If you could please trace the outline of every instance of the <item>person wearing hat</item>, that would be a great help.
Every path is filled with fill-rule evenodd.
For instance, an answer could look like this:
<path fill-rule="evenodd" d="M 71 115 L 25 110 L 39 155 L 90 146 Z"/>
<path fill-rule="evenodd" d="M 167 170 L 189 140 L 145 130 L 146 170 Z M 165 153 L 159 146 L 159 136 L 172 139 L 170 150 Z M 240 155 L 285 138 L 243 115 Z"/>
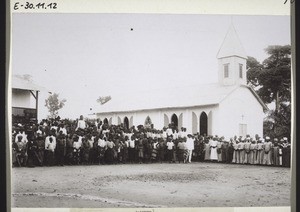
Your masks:
<path fill-rule="evenodd" d="M 271 141 L 269 136 L 266 136 L 264 144 L 264 150 L 263 148 L 264 154 L 263 161 L 263 165 L 272 165 L 271 162 L 271 149 L 273 146 L 272 142 Z"/>

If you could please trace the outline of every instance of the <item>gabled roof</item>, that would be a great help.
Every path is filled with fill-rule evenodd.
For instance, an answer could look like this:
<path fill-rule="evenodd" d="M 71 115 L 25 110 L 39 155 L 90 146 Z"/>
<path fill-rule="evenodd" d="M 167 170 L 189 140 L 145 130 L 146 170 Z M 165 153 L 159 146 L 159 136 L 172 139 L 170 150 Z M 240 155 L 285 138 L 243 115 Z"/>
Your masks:
<path fill-rule="evenodd" d="M 221 86 L 217 83 L 204 85 L 179 87 L 170 88 L 162 90 L 156 90 L 141 92 L 134 92 L 125 94 L 121 94 L 117 96 L 112 96 L 111 100 L 103 105 L 99 105 L 96 109 L 97 113 L 121 112 L 128 111 L 135 111 L 148 110 L 159 109 L 176 108 L 211 105 L 217 104 L 233 90 L 237 86 Z"/>
<path fill-rule="evenodd" d="M 224 39 L 222 44 L 218 52 L 217 57 L 218 59 L 221 58 L 232 56 L 236 56 L 241 57 L 247 59 L 247 55 L 239 39 L 233 24 L 231 24 Z"/>
<path fill-rule="evenodd" d="M 30 80 L 27 80 L 25 79 L 21 76 L 17 75 L 13 75 L 12 78 L 12 88 L 15 89 L 27 90 L 38 91 L 45 90 L 47 89 L 43 87 L 36 84 Z"/>
<path fill-rule="evenodd" d="M 98 114 L 104 113 L 127 112 L 141 111 L 150 110 L 161 109 L 178 108 L 182 108 L 202 106 L 217 105 L 233 92 L 237 89 L 243 87 L 249 89 L 262 106 L 264 110 L 268 110 L 268 108 L 256 93 L 251 87 L 245 85 L 223 86 L 217 83 L 203 85 L 191 86 L 169 88 L 164 90 L 154 90 L 141 93 L 133 92 L 131 93 L 121 94 L 117 96 L 112 96 L 111 100 L 103 105 L 99 105 L 95 108 Z"/>

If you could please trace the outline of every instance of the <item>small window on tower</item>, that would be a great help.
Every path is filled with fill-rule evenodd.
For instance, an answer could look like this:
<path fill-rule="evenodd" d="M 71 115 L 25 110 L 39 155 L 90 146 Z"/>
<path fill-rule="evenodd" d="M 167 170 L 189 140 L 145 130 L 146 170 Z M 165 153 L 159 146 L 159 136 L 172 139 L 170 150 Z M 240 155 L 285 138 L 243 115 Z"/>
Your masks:
<path fill-rule="evenodd" d="M 243 64 L 239 64 L 239 77 L 242 78 L 243 78 Z"/>
<path fill-rule="evenodd" d="M 224 64 L 224 78 L 228 78 L 229 76 L 229 64 Z"/>

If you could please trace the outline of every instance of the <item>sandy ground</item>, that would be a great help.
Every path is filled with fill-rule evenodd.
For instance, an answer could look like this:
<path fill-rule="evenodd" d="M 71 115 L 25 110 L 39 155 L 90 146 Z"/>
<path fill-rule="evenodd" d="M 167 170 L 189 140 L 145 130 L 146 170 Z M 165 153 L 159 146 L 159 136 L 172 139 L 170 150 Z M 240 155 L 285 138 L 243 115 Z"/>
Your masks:
<path fill-rule="evenodd" d="M 174 164 L 162 163 L 164 164 L 142 164 L 75 166 L 54 167 L 12 168 L 12 207 L 66 207 L 70 208 L 81 207 L 106 207 L 145 207 L 149 208 L 168 207 L 209 207 L 276 206 L 290 206 L 290 168 L 243 165 L 208 163 Z"/>

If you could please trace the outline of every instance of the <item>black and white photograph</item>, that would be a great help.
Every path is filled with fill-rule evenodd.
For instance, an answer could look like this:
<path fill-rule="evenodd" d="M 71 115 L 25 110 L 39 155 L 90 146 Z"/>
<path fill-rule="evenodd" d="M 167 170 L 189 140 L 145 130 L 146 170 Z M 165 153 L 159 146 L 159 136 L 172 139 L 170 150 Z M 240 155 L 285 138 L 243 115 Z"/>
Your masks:
<path fill-rule="evenodd" d="M 183 208 L 218 207 L 290 207 L 291 203 L 291 86 L 291 39 L 290 16 L 278 15 L 247 15 L 96 13 L 13 13 L 11 19 L 11 144 L 11 203 L 13 208 Z"/>

